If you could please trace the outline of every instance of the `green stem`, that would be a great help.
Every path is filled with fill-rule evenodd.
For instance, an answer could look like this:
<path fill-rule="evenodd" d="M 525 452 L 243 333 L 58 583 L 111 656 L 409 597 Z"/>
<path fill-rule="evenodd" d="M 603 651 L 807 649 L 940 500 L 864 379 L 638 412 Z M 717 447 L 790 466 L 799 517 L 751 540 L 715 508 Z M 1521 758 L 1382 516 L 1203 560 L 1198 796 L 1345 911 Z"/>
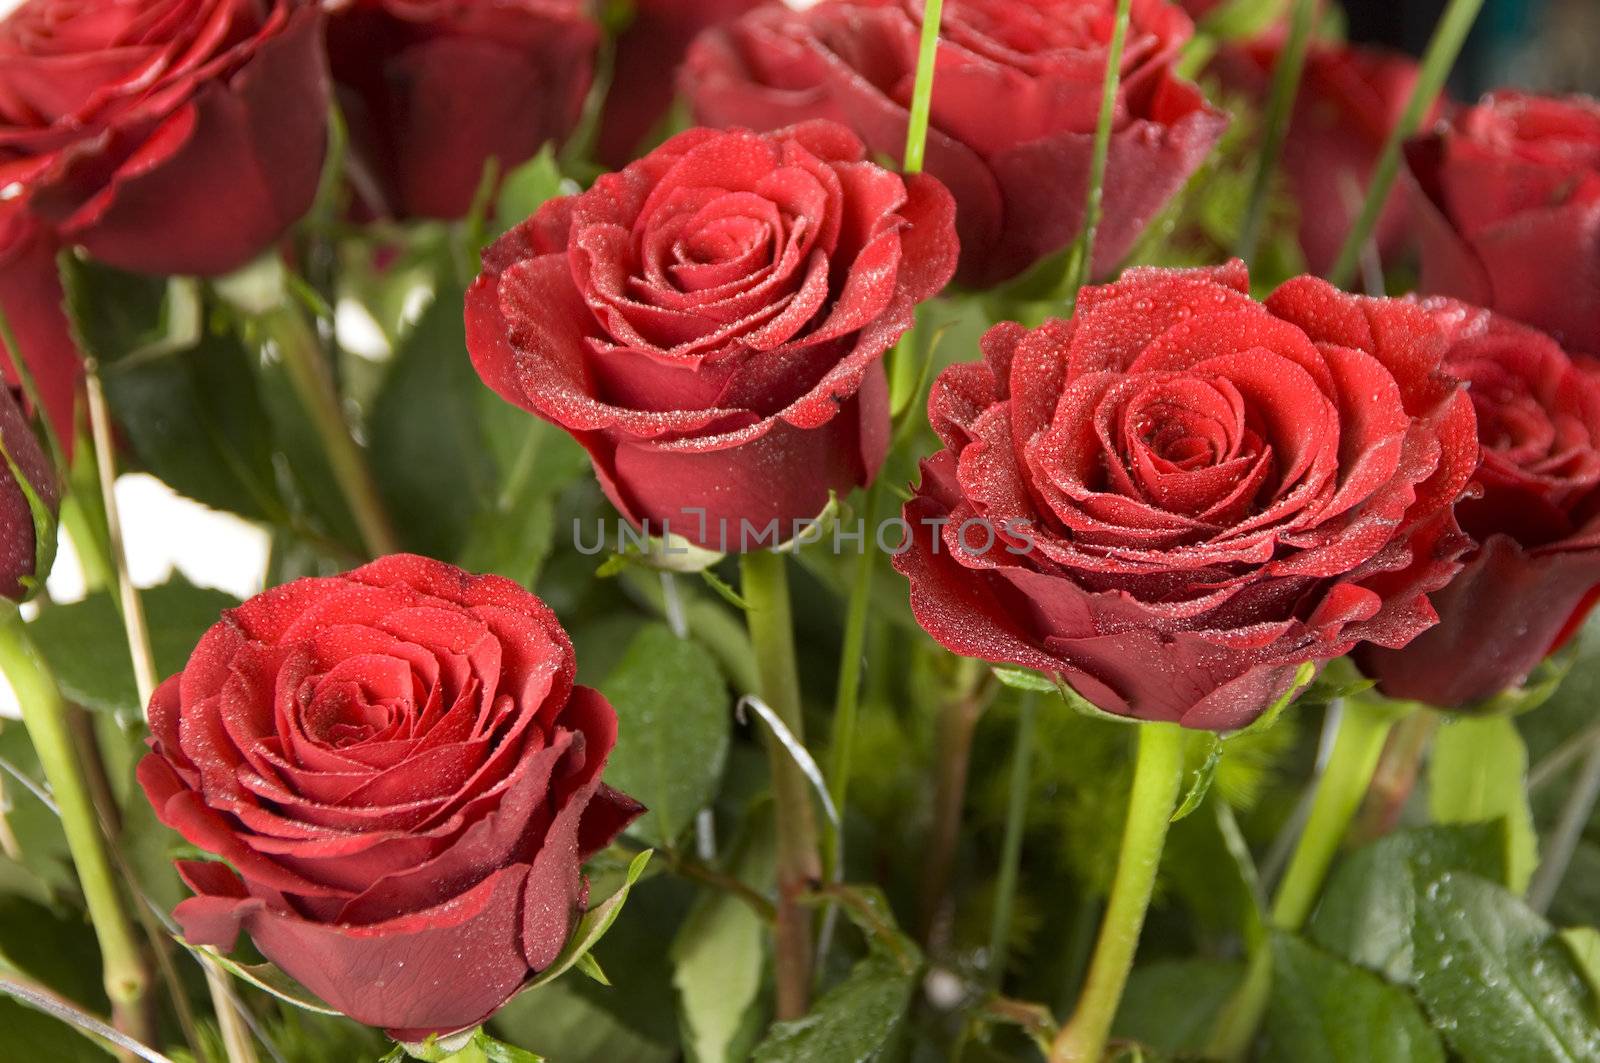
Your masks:
<path fill-rule="evenodd" d="M 903 159 L 903 171 L 908 174 L 920 173 L 923 169 L 936 61 L 936 52 L 942 15 L 942 0 L 925 0 L 917 66 L 909 115 L 906 144 Z"/>
<path fill-rule="evenodd" d="M 777 875 L 778 889 L 775 937 L 777 988 L 776 1013 L 780 1021 L 804 1016 L 809 1002 L 813 948 L 810 910 L 799 902 L 821 877 L 816 827 L 807 780 L 778 739 L 770 733 L 766 736 L 776 813 L 778 840 Z M 789 592 L 784 555 L 760 550 L 741 556 L 742 596 L 748 605 L 747 621 L 759 679 L 759 695 L 799 741 L 804 741 L 800 688 L 794 650 Z"/>
<path fill-rule="evenodd" d="M 1590 739 L 1590 747 L 1575 784 L 1562 808 L 1556 827 L 1547 842 L 1545 854 L 1529 886 L 1528 903 L 1536 912 L 1547 912 L 1565 876 L 1572 857 L 1590 819 L 1600 794 L 1600 735 Z"/>
<path fill-rule="evenodd" d="M 1372 174 L 1362 209 L 1346 238 L 1328 277 L 1331 283 L 1343 287 L 1350 281 L 1359 263 L 1361 253 L 1380 216 L 1399 168 L 1403 142 L 1416 132 L 1433 101 L 1438 97 L 1484 0 L 1450 0 L 1423 56 L 1415 86 L 1399 121 L 1390 132 Z"/>
<path fill-rule="evenodd" d="M 101 951 L 104 986 L 113 1006 L 131 1011 L 138 1007 L 145 991 L 146 975 L 137 940 L 123 903 L 84 773 L 67 726 L 66 708 L 50 668 L 33 645 L 19 614 L 10 608 L 0 620 L 0 670 L 14 690 L 27 729 L 61 815 L 63 829 Z"/>
<path fill-rule="evenodd" d="M 1367 791 L 1390 732 L 1398 718 L 1396 704 L 1377 698 L 1352 697 L 1345 700 L 1329 760 L 1316 786 L 1311 812 L 1275 895 L 1268 919 L 1274 929 L 1298 931 L 1309 917 L 1340 844 Z M 1264 939 L 1252 955 L 1247 976 L 1221 1015 L 1207 1056 L 1231 1060 L 1242 1059 L 1247 1053 L 1266 1010 L 1272 982 L 1270 942 Z"/>
<path fill-rule="evenodd" d="M 988 970 L 990 987 L 998 990 L 1004 978 L 1011 930 L 1012 916 L 1020 869 L 1020 862 L 1031 778 L 1037 697 L 1033 692 L 1023 692 L 1020 697 L 1003 844 L 989 941 Z"/>
<path fill-rule="evenodd" d="M 398 552 L 399 545 L 364 453 L 353 437 L 318 336 L 292 298 L 256 318 L 261 330 L 272 340 L 284 362 L 287 374 L 322 444 L 335 479 L 360 532 L 365 548 L 374 557 Z"/>
<path fill-rule="evenodd" d="M 1071 289 L 1074 293 L 1091 279 L 1094 246 L 1102 209 L 1103 187 L 1120 78 L 1120 70 L 1130 16 L 1131 0 L 1118 0 L 1112 36 L 1109 43 L 1100 106 L 1094 137 L 1084 216 L 1079 239 L 1079 251 Z"/>
<path fill-rule="evenodd" d="M 1183 773 L 1184 744 L 1182 728 L 1172 723 L 1139 724 L 1137 760 L 1117 869 L 1089 972 L 1075 1011 L 1056 1039 L 1050 1055 L 1050 1063 L 1100 1063 L 1132 965 L 1159 868 L 1170 820 L 1175 808 Z"/>
<path fill-rule="evenodd" d="M 1264 131 L 1245 215 L 1239 232 L 1235 253 L 1249 265 L 1253 261 L 1265 219 L 1273 178 L 1276 173 L 1302 78 L 1311 34 L 1318 8 L 1317 0 L 1295 0 L 1286 41 L 1274 66 L 1273 79 L 1264 121 Z"/>
<path fill-rule="evenodd" d="M 853 758 L 853 748 L 860 701 L 863 657 L 875 555 L 870 542 L 864 542 L 856 561 L 846 611 L 830 740 L 829 783 L 830 794 L 841 819 L 844 815 Z M 876 479 L 867 490 L 863 507 L 867 536 L 872 535 L 881 488 Z M 830 853 L 830 862 L 837 856 Z"/>

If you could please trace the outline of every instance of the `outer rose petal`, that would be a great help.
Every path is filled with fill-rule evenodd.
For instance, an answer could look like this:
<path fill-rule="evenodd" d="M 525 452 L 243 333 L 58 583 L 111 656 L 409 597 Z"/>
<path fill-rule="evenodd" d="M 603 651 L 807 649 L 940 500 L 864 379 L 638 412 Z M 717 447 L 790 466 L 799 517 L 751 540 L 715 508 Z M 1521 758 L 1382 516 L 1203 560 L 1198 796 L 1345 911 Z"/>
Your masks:
<path fill-rule="evenodd" d="M 193 101 L 174 112 L 116 172 L 102 191 L 58 220 L 63 236 L 87 248 L 94 257 L 120 268 L 156 274 L 219 274 L 238 268 L 265 249 L 308 210 L 315 195 L 325 149 L 329 86 L 323 48 L 323 19 L 318 7 L 297 10 L 282 33 L 263 41 L 256 55 L 227 83 L 206 84 Z"/>
<path fill-rule="evenodd" d="M 240 928 L 247 932 L 263 954 L 331 1006 L 364 1024 L 387 1028 L 399 1039 L 422 1040 L 430 1033 L 447 1033 L 479 1024 L 510 998 L 530 975 L 520 939 L 522 900 L 530 870 L 522 864 L 497 872 L 466 893 L 432 908 L 368 926 L 350 927 L 315 923 L 250 896 L 237 876 L 219 864 L 185 864 L 185 878 L 199 896 L 182 902 L 174 913 L 190 942 L 230 948 Z M 469 969 L 462 966 L 462 958 L 471 957 Z"/>
<path fill-rule="evenodd" d="M 1494 535 L 1485 544 L 1453 581 L 1430 596 L 1441 622 L 1398 651 L 1363 645 L 1355 655 L 1361 670 L 1378 679 L 1380 688 L 1388 696 L 1419 701 L 1441 708 L 1464 708 L 1521 683 L 1551 650 L 1561 632 L 1592 588 L 1600 584 L 1600 547 L 1576 550 L 1526 550 L 1505 535 Z"/>
<path fill-rule="evenodd" d="M 1493 97 L 1463 111 L 1450 124 L 1407 143 L 1406 156 L 1422 242 L 1422 292 L 1448 295 L 1489 308 L 1550 332 L 1571 352 L 1600 352 L 1600 194 L 1600 171 L 1591 166 L 1586 175 L 1515 155 L 1516 148 L 1500 145 L 1500 107 L 1589 108 L 1592 123 L 1596 103 L 1511 95 L 1504 102 Z M 1472 201 L 1476 214 L 1470 226 L 1454 215 L 1447 189 L 1454 187 L 1455 202 Z M 1531 205 L 1524 194 L 1542 181 L 1556 186 L 1565 198 L 1536 197 Z"/>
<path fill-rule="evenodd" d="M 9 210 L 0 205 L 0 306 L 15 336 L 25 364 L 39 390 L 41 403 L 62 446 L 70 449 L 75 439 L 74 414 L 83 365 L 63 309 L 64 295 L 60 287 L 55 244 L 38 224 L 13 205 Z M 18 388 L 22 383 L 10 359 L 15 356 L 0 340 L 0 368 L 6 384 Z"/>

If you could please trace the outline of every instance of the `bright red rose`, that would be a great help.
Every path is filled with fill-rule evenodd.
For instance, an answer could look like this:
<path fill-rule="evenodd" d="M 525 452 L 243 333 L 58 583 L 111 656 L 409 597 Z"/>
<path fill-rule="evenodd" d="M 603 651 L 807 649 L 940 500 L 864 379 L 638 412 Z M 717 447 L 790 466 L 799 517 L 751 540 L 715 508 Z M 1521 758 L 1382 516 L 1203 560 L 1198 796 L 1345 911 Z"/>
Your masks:
<path fill-rule="evenodd" d="M 582 0 L 343 0 L 333 6 L 328 31 L 331 69 L 358 156 L 374 186 L 362 191 L 383 196 L 383 202 L 367 205 L 399 216 L 456 218 L 466 215 L 490 157 L 498 159 L 502 173 L 533 156 L 548 141 L 562 141 L 577 124 L 591 81 L 601 31 Z"/>
<path fill-rule="evenodd" d="M 910 578 L 912 610 L 931 635 L 957 653 L 1059 675 L 1091 703 L 1113 714 L 1218 731 L 1242 727 L 1291 690 L 1300 665 L 1341 656 L 1362 640 L 1399 647 L 1436 621 L 1425 594 L 1446 584 L 1467 545 L 1450 511 L 1474 471 L 1477 445 L 1471 404 L 1458 382 L 1439 372 L 1445 336 L 1426 312 L 1405 302 L 1350 296 L 1310 276 L 1290 280 L 1262 303 L 1250 299 L 1245 268 L 1238 261 L 1210 270 L 1129 269 L 1118 282 L 1081 291 L 1075 317 L 1033 330 L 1002 322 L 983 338 L 983 362 L 953 366 L 940 375 L 929 402 L 930 419 L 947 448 L 924 463 L 922 483 L 904 511 L 913 537 L 895 565 Z"/>
<path fill-rule="evenodd" d="M 617 717 L 600 693 L 575 684 L 571 643 L 548 607 L 513 582 L 399 554 L 335 578 L 301 579 L 233 608 L 203 637 L 184 671 L 159 687 L 149 709 L 152 753 L 139 764 L 138 778 L 162 821 L 225 862 L 181 861 L 177 867 L 196 894 L 174 912 L 190 943 L 231 948 L 241 927 L 268 958 L 346 1015 L 409 1040 L 476 1025 L 557 957 L 587 902 L 582 861 L 607 844 L 641 809 L 600 780 L 616 736 Z"/>
<path fill-rule="evenodd" d="M 120 268 L 152 273 L 215 274 L 238 268 L 271 244 L 312 203 L 325 151 L 328 89 L 320 9 L 297 0 L 132 0 L 120 3 L 82 3 L 77 0 L 27 0 L 0 23 L 0 183 L 28 197 L 28 208 L 57 231 L 64 242 L 83 245 L 94 257 Z"/>
<path fill-rule="evenodd" d="M 70 448 L 74 440 L 74 418 L 79 382 L 83 375 L 83 364 L 65 315 L 54 241 L 38 222 L 28 216 L 19 202 L 0 203 L 0 308 L 15 337 L 23 364 L 31 374 L 46 414 L 63 446 Z M 0 378 L 13 389 L 21 386 L 21 378 L 12 359 L 18 356 L 0 336 Z"/>
<path fill-rule="evenodd" d="M 0 597 L 16 600 L 26 597 L 30 589 L 23 582 L 47 575 L 38 571 L 34 514 L 26 493 L 17 477 L 18 471 L 41 502 L 53 512 L 59 500 L 59 490 L 54 470 L 23 412 L 23 406 L 10 388 L 0 384 Z"/>
<path fill-rule="evenodd" d="M 1415 85 L 1418 71 L 1417 63 L 1403 54 L 1370 47 L 1315 45 L 1310 48 L 1283 149 L 1282 162 L 1294 200 L 1300 207 L 1299 240 L 1310 273 L 1328 273 L 1364 200 L 1369 178 L 1390 132 L 1398 122 Z M 1222 51 L 1211 66 L 1226 87 L 1264 104 L 1270 92 L 1272 73 L 1281 53 L 1284 37 L 1279 35 Z M 1380 253 L 1386 260 L 1405 251 L 1413 238 L 1405 194 L 1396 190 L 1390 195 L 1374 233 Z"/>
<path fill-rule="evenodd" d="M 490 248 L 466 304 L 467 345 L 481 377 L 502 397 L 563 427 L 587 448 L 607 497 L 636 525 L 662 526 L 714 550 L 740 550 L 744 521 L 759 531 L 775 520 L 786 540 L 794 523 L 818 516 L 830 497 L 870 481 L 885 456 L 890 426 L 882 356 L 911 325 L 914 305 L 941 290 L 953 272 L 958 252 L 951 198 L 937 179 L 902 176 L 867 162 L 863 145 L 843 126 L 816 121 L 769 134 L 691 129 L 583 194 L 553 200 Z"/>
<path fill-rule="evenodd" d="M 605 99 L 597 145 L 598 159 L 609 169 L 619 169 L 636 157 L 636 149 L 667 115 L 674 100 L 676 71 L 693 38 L 707 27 L 731 20 L 758 5 L 763 0 L 635 0 L 629 24 L 616 41 L 613 78 Z"/>
<path fill-rule="evenodd" d="M 1468 383 L 1477 415 L 1482 451 L 1476 494 L 1456 506 L 1461 527 L 1479 544 L 1457 577 L 1430 597 L 1442 620 L 1403 649 L 1360 648 L 1356 660 L 1386 694 L 1443 707 L 1464 707 L 1519 684 L 1594 604 L 1590 593 L 1600 582 L 1600 378 L 1579 368 L 1551 337 L 1489 312 L 1447 299 L 1429 299 L 1420 304 L 1444 326 L 1452 341 L 1445 368 Z"/>
<path fill-rule="evenodd" d="M 1407 144 L 1408 169 L 1416 187 L 1418 223 L 1423 244 L 1421 291 L 1453 296 L 1544 329 L 1571 352 L 1600 353 L 1600 101 L 1585 97 L 1549 98 L 1511 92 L 1494 94 L 1452 116 L 1447 123 Z"/>
<path fill-rule="evenodd" d="M 997 285 L 1070 244 L 1081 225 L 1114 7 L 1114 0 L 950 0 L 944 5 L 926 156 L 926 168 L 948 186 L 958 202 L 962 256 L 958 281 L 977 288 Z M 829 0 L 801 13 L 774 4 L 700 36 L 691 49 L 680 80 L 702 124 L 770 129 L 810 118 L 828 118 L 853 127 L 874 153 L 898 159 L 903 151 L 920 37 L 922 0 Z M 1171 65 L 1194 29 L 1186 14 L 1166 0 L 1134 0 L 1105 181 L 1104 209 L 1095 244 L 1094 271 L 1104 275 L 1124 257 L 1146 224 L 1184 184 L 1219 138 L 1227 122 L 1190 83 L 1176 78 Z"/>

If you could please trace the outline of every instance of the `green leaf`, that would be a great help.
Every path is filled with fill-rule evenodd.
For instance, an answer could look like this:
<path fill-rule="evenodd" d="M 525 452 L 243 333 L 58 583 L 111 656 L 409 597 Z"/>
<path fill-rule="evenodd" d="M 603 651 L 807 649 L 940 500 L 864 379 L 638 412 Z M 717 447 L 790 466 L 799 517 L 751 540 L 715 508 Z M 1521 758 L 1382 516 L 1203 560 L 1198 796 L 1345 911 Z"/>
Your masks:
<path fill-rule="evenodd" d="M 278 486 L 273 429 L 251 365 L 251 355 L 234 336 L 207 332 L 193 345 L 156 357 L 103 363 L 102 374 L 108 402 L 133 451 L 145 468 L 179 493 L 211 507 L 259 520 L 284 521 L 287 510 Z"/>
<path fill-rule="evenodd" d="M 1116 1038 L 1132 1040 L 1169 1054 L 1200 1054 L 1205 1048 L 1217 1017 L 1238 985 L 1244 970 L 1243 962 L 1195 958 L 1158 961 L 1135 969 L 1130 976 L 1112 1029 Z"/>
<path fill-rule="evenodd" d="M 1449 827 L 1430 827 L 1394 833 L 1359 850 L 1336 866 L 1307 930 L 1314 942 L 1349 961 L 1374 970 L 1394 983 L 1410 983 L 1414 973 L 1413 931 L 1421 888 L 1447 871 L 1460 871 L 1492 878 L 1504 873 L 1505 834 L 1499 825 L 1475 824 Z"/>
<path fill-rule="evenodd" d="M 672 846 L 699 810 L 713 800 L 726 758 L 731 724 L 727 689 L 713 656 L 696 641 L 676 638 L 665 625 L 653 623 L 639 630 L 622 659 L 600 687 L 617 712 L 619 734 L 626 736 L 613 751 L 607 767 L 607 781 L 645 804 L 649 811 L 633 825 L 631 832 L 655 845 Z"/>
<path fill-rule="evenodd" d="M 0 896 L 0 968 L 19 972 L 93 1011 L 108 1011 L 108 1002 L 99 979 L 99 955 L 92 929 L 77 911 L 66 917 L 47 907 L 18 896 Z"/>
<path fill-rule="evenodd" d="M 105 1063 L 113 1058 L 110 1053 L 68 1025 L 7 997 L 0 997 L 0 1030 L 4 1031 L 5 1054 L 8 1059 L 43 1061 L 51 1063 Z"/>
<path fill-rule="evenodd" d="M 575 965 L 575 969 L 600 984 L 609 987 L 611 983 L 600 964 L 590 952 L 579 957 Z"/>
<path fill-rule="evenodd" d="M 142 712 L 118 606 L 107 592 L 99 592 L 79 602 L 50 607 L 29 624 L 29 632 L 54 671 L 66 696 L 84 707 L 140 719 Z M 239 603 L 225 592 L 196 588 L 175 575 L 170 581 L 143 593 L 158 674 L 164 677 L 181 671 L 201 635 L 219 620 L 221 611 Z"/>
<path fill-rule="evenodd" d="M 1429 769 L 1430 810 L 1435 821 L 1443 824 L 1503 821 L 1508 831 L 1507 865 L 1504 880 L 1517 894 L 1524 892 L 1538 864 L 1537 839 L 1526 787 L 1528 760 L 1526 747 L 1512 719 L 1506 716 L 1459 717 L 1446 721 L 1435 737 Z"/>
<path fill-rule="evenodd" d="M 672 944 L 673 984 L 678 990 L 686 1055 L 698 1063 L 713 1063 L 746 1058 L 753 1043 L 751 1018 L 760 997 L 766 965 L 767 926 L 746 902 L 724 890 L 704 891 Z M 775 840 L 771 827 L 770 806 L 763 806 L 747 819 L 747 829 L 734 849 L 728 872 L 763 893 L 771 886 L 775 864 Z"/>
<path fill-rule="evenodd" d="M 1353 966 L 1291 935 L 1280 932 L 1273 934 L 1273 987 L 1265 1022 L 1262 1060 L 1295 1063 L 1445 1063 L 1442 1045 L 1408 992 L 1359 967 Z"/>
<path fill-rule="evenodd" d="M 64 297 L 64 306 L 75 341 L 82 352 L 107 367 L 120 361 L 142 361 L 188 348 L 198 341 L 202 330 L 201 297 L 193 278 L 149 276 L 120 271 L 64 250 L 57 261 Z"/>
<path fill-rule="evenodd" d="M 509 171 L 502 182 L 495 211 L 495 216 L 503 230 L 514 226 L 530 216 L 547 201 L 563 193 L 563 179 L 552 144 L 547 143 L 534 157 Z"/>
<path fill-rule="evenodd" d="M 492 505 L 495 469 L 479 422 L 479 393 L 484 389 L 465 353 L 462 289 L 444 285 L 402 342 L 369 417 L 370 460 L 384 500 L 406 547 L 431 556 L 456 557 L 467 542 L 480 511 Z"/>
<path fill-rule="evenodd" d="M 1045 693 L 1056 693 L 1059 687 L 1054 679 L 1026 669 L 1008 666 L 994 666 L 991 670 L 996 679 L 1004 685 L 1014 689 Z"/>
<path fill-rule="evenodd" d="M 816 1002 L 808 1014 L 797 1020 L 775 1023 L 750 1058 L 757 1063 L 868 1063 L 886 1058 L 900 1034 L 922 967 L 921 950 L 894 925 L 886 900 L 876 888 L 843 888 L 828 894 L 866 935 L 869 954 L 853 966 L 848 976 Z"/>
<path fill-rule="evenodd" d="M 480 1028 L 474 1037 L 473 1044 L 485 1057 L 491 1063 L 544 1063 L 544 1057 L 498 1040 Z"/>
<path fill-rule="evenodd" d="M 174 940 L 194 954 L 207 957 L 238 979 L 296 1008 L 322 1015 L 337 1016 L 341 1013 L 322 1002 L 274 964 L 267 962 L 259 964 L 245 964 L 211 947 L 198 947 L 190 945 L 179 935 L 174 935 Z"/>
<path fill-rule="evenodd" d="M 606 934 L 620 913 L 632 888 L 650 861 L 652 850 L 645 850 L 633 858 L 628 867 L 623 883 L 617 891 L 604 901 L 585 912 L 568 942 L 554 962 L 526 985 L 523 993 L 550 983 L 580 962 Z"/>
<path fill-rule="evenodd" d="M 1600 1036 L 1586 986 L 1548 924 L 1506 889 L 1472 875 L 1450 872 L 1425 887 L 1419 899 L 1415 936 L 1417 993 L 1435 1023 L 1464 1063 L 1586 1063 L 1600 1058 Z"/>
<path fill-rule="evenodd" d="M 1206 744 L 1206 752 L 1203 760 L 1197 769 L 1189 788 L 1170 817 L 1171 822 L 1177 822 L 1192 814 L 1201 804 L 1210 789 L 1223 754 L 1224 741 L 1215 734 L 1207 733 L 1199 739 Z"/>

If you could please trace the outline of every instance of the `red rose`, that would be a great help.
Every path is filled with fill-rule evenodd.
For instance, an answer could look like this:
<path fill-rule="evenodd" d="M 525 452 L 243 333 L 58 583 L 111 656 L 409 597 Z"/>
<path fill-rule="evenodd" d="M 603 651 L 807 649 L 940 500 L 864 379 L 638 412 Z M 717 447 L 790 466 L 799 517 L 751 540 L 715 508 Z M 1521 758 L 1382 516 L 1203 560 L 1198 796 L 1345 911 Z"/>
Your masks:
<path fill-rule="evenodd" d="M 927 176 L 902 177 L 868 162 L 861 142 L 844 127 L 818 121 L 769 134 L 691 129 L 583 194 L 552 200 L 488 250 L 483 272 L 467 294 L 467 344 L 480 375 L 502 397 L 564 427 L 588 449 L 603 488 L 624 516 L 720 550 L 739 549 L 744 521 L 759 531 L 776 519 L 783 533 L 824 510 L 830 495 L 871 481 L 888 444 L 887 386 L 880 358 L 911 325 L 914 305 L 938 292 L 952 275 L 958 252 L 950 195 Z"/>
<path fill-rule="evenodd" d="M 0 23 L 0 186 L 11 185 L 28 197 L 30 209 L 59 232 L 64 241 L 83 245 L 94 257 L 121 268 L 152 273 L 216 274 L 238 268 L 271 244 L 313 201 L 325 150 L 328 93 L 320 11 L 315 5 L 288 0 L 133 0 L 115 4 L 54 0 L 27 0 Z"/>
<path fill-rule="evenodd" d="M 1283 149 L 1282 162 L 1294 200 L 1300 205 L 1299 240 L 1309 271 L 1323 275 L 1333 266 L 1356 215 L 1360 212 L 1371 173 L 1392 128 L 1397 124 L 1417 81 L 1418 66 L 1405 54 L 1358 46 L 1315 45 L 1310 48 Z M 1226 87 L 1264 104 L 1269 94 L 1272 74 L 1282 50 L 1282 35 L 1222 51 L 1211 66 Z M 1412 236 L 1405 195 L 1392 191 L 1373 235 L 1385 261 L 1405 250 Z"/>
<path fill-rule="evenodd" d="M 35 518 L 28 497 L 17 477 L 19 472 L 36 496 L 53 512 L 59 499 L 56 476 L 15 395 L 9 387 L 0 386 L 0 597 L 19 600 L 27 596 L 30 588 L 24 585 L 25 580 L 41 579 L 45 574 L 37 571 L 37 541 L 35 533 Z"/>
<path fill-rule="evenodd" d="M 1467 382 L 1476 411 L 1483 456 L 1476 478 L 1480 493 L 1457 504 L 1459 524 L 1479 545 L 1452 583 L 1430 596 L 1441 621 L 1400 651 L 1363 647 L 1356 660 L 1388 695 L 1453 708 L 1485 699 L 1521 682 L 1593 604 L 1588 593 L 1600 583 L 1600 378 L 1584 371 L 1547 335 L 1453 300 L 1431 299 L 1420 304 L 1444 325 L 1452 341 L 1445 368 Z"/>
<path fill-rule="evenodd" d="M 20 351 L 10 351 L 0 336 L 0 372 L 6 385 L 21 387 L 21 378 L 12 360 L 19 355 L 38 388 L 43 408 L 63 446 L 70 448 L 75 438 L 74 421 L 79 382 L 83 375 L 83 365 L 65 315 L 54 241 L 16 202 L 0 205 L 0 311 L 10 326 Z"/>
<path fill-rule="evenodd" d="M 149 709 L 152 749 L 139 765 L 138 778 L 162 821 L 225 862 L 180 861 L 178 868 L 196 894 L 174 912 L 191 943 L 229 948 L 243 927 L 263 954 L 337 1009 L 407 1040 L 469 1027 L 485 1019 L 560 952 L 587 900 L 581 862 L 612 839 L 641 809 L 600 780 L 616 735 L 616 715 L 600 693 L 575 685 L 571 642 L 548 607 L 508 579 L 468 574 L 444 563 L 398 554 L 336 578 L 304 579 L 276 588 L 228 612 L 201 640 L 184 671 L 159 687 Z"/>
<path fill-rule="evenodd" d="M 1246 725 L 1290 689 L 1301 664 L 1341 656 L 1360 640 L 1401 646 L 1436 620 L 1425 595 L 1447 582 L 1466 543 L 1450 512 L 1475 467 L 1476 447 L 1472 406 L 1457 382 L 1439 372 L 1445 337 L 1425 311 L 1403 302 L 1350 296 L 1308 276 L 1288 281 L 1261 304 L 1249 298 L 1246 270 L 1238 261 L 1211 270 L 1130 270 L 1115 284 L 1083 289 L 1073 321 L 1054 320 L 1033 331 L 1004 322 L 985 335 L 983 363 L 957 365 L 942 373 L 930 398 L 930 420 L 948 448 L 923 464 L 923 482 L 904 512 L 913 537 L 895 565 L 910 578 L 912 607 L 923 627 L 954 652 L 1060 675 L 1093 704 L 1118 715 L 1222 731 Z"/>
<path fill-rule="evenodd" d="M 402 216 L 457 218 L 467 213 L 489 158 L 498 158 L 502 173 L 536 154 L 545 142 L 563 140 L 578 122 L 591 81 L 600 32 L 582 0 L 346 0 L 335 7 L 327 29 L 331 68 L 358 155 L 385 202 L 373 205 Z"/>
<path fill-rule="evenodd" d="M 978 288 L 999 284 L 1070 244 L 1081 226 L 1114 8 L 1114 0 L 950 0 L 944 5 L 926 156 L 927 169 L 946 183 L 958 202 L 962 257 L 958 281 Z M 903 150 L 920 36 L 922 0 L 829 0 L 803 12 L 768 6 L 696 39 L 681 80 L 701 123 L 772 129 L 808 118 L 828 118 L 851 126 L 875 153 L 898 159 Z M 1194 29 L 1186 14 L 1166 0 L 1134 0 L 1093 261 L 1096 274 L 1107 273 L 1124 257 L 1145 225 L 1182 186 L 1220 136 L 1227 121 L 1191 84 L 1175 77 L 1171 65 Z"/>
<path fill-rule="evenodd" d="M 1421 290 L 1448 295 L 1503 313 L 1551 333 L 1569 351 L 1600 353 L 1600 101 L 1584 97 L 1551 98 L 1500 92 L 1456 113 L 1447 123 L 1407 144 L 1407 165 L 1417 188 L 1418 222 L 1423 247 Z"/>
<path fill-rule="evenodd" d="M 704 29 L 732 19 L 756 6 L 761 0 L 635 0 L 630 23 L 616 41 L 613 78 L 605 99 L 597 145 L 598 159 L 609 169 L 619 169 L 632 160 L 639 145 L 663 120 L 673 104 L 675 71 L 694 37 Z"/>

